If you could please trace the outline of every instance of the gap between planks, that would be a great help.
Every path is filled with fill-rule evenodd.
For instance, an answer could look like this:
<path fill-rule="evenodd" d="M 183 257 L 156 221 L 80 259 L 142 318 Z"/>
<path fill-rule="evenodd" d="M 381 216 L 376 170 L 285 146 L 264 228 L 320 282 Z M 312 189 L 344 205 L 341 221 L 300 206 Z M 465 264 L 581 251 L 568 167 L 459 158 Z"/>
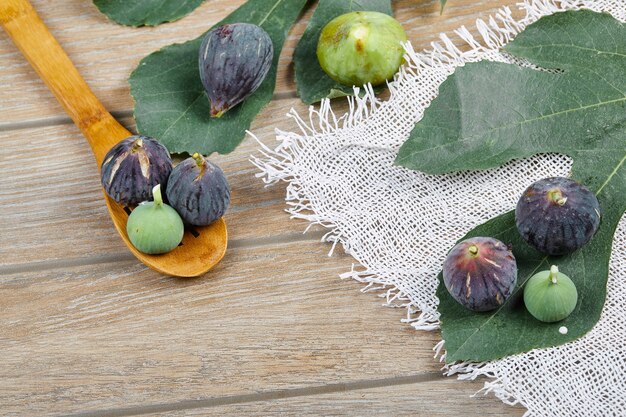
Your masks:
<path fill-rule="evenodd" d="M 20 264 L 12 264 L 0 266 L 0 276 L 19 273 L 43 271 L 48 270 L 100 264 L 136 261 L 135 257 L 129 252 L 121 252 L 109 254 L 50 260 Z M 321 241 L 326 232 L 324 231 L 314 231 L 306 233 L 291 233 L 268 237 L 235 239 L 229 240 L 228 245 L 228 250 L 246 249 L 274 245 L 280 245 L 308 241 Z"/>
<path fill-rule="evenodd" d="M 53 126 L 60 125 L 72 124 L 73 122 L 69 116 L 63 115 L 61 116 L 56 116 L 39 119 L 34 119 L 22 121 L 0 123 L 0 132 L 7 131 Z M 292 91 L 281 92 L 274 94 L 271 100 L 274 101 L 296 99 L 298 98 L 296 91 Z M 134 117 L 134 109 L 124 109 L 126 110 L 111 111 L 111 114 L 117 119 L 130 117 Z"/>
<path fill-rule="evenodd" d="M 378 388 L 422 383 L 446 379 L 440 372 L 426 372 L 417 374 L 390 378 L 359 380 L 351 382 L 330 384 L 290 389 L 265 391 L 252 394 L 233 395 L 195 400 L 188 400 L 170 403 L 162 403 L 142 406 L 93 411 L 66 415 L 66 417 L 124 417 L 174 411 L 179 411 L 228 405 L 277 400 L 300 397 Z"/>

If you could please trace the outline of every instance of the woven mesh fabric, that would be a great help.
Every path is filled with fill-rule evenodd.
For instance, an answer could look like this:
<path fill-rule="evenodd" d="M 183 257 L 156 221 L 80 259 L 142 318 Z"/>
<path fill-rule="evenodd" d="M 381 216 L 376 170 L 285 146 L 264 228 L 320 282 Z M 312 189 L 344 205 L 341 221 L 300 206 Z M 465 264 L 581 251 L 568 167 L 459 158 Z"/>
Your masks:
<path fill-rule="evenodd" d="M 337 118 L 326 101 L 317 109 L 312 108 L 306 120 L 292 111 L 289 116 L 299 124 L 299 132 L 277 132 L 278 146 L 273 150 L 262 144 L 262 155 L 252 158 L 265 182 L 288 181 L 287 199 L 292 216 L 329 227 L 325 240 L 340 245 L 360 264 L 342 276 L 353 278 L 367 284 L 364 290 L 379 290 L 389 304 L 407 307 L 407 322 L 416 328 L 430 330 L 438 328 L 437 299 L 435 295 L 438 274 L 446 254 L 456 241 L 472 228 L 499 214 L 513 209 L 519 196 L 527 185 L 541 178 L 568 175 L 571 164 L 569 157 L 556 154 L 546 154 L 511 162 L 497 169 L 432 176 L 393 166 L 397 151 L 436 94 L 439 86 L 462 63 L 485 59 L 527 65 L 500 53 L 499 49 L 526 26 L 541 17 L 558 11 L 583 7 L 608 12 L 622 21 L 626 21 L 626 0 L 526 0 L 520 7 L 526 12 L 522 20 L 513 19 L 510 9 L 504 8 L 486 21 L 478 21 L 476 26 L 480 36 L 473 37 L 465 27 L 454 32 L 455 44 L 446 34 L 428 51 L 418 54 L 407 44 L 407 63 L 390 86 L 390 100 L 381 103 L 367 88 L 363 98 L 350 99 L 350 113 Z M 577 341 L 554 348 L 537 350 L 487 363 L 458 363 L 444 368 L 446 373 L 464 379 L 488 376 L 484 391 L 493 393 L 504 402 L 526 406 L 528 416 L 593 416 L 626 415 L 626 281 L 626 223 L 623 219 L 616 234 L 611 262 L 607 301 L 600 321 L 591 332 Z M 445 347 L 442 342 L 435 349 Z"/>

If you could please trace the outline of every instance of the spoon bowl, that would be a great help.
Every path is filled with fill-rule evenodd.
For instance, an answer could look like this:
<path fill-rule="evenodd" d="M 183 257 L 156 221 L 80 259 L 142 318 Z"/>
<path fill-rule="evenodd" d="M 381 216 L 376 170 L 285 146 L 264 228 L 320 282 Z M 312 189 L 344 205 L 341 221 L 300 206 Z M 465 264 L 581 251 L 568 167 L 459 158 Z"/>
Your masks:
<path fill-rule="evenodd" d="M 0 0 L 0 23 L 22 53 L 59 101 L 87 140 L 92 150 L 99 168 L 108 150 L 120 141 L 132 135 L 104 107 L 95 96 L 61 47 L 32 7 L 28 0 Z M 227 229 L 223 218 L 208 226 L 191 229 L 186 229 L 181 245 L 169 253 L 158 255 L 149 255 L 139 252 L 131 243 L 125 230 L 129 212 L 103 192 L 108 210 L 115 227 L 130 251 L 142 262 L 149 267 L 163 274 L 184 277 L 192 277 L 204 274 L 219 262 L 224 256 L 227 246 Z"/>

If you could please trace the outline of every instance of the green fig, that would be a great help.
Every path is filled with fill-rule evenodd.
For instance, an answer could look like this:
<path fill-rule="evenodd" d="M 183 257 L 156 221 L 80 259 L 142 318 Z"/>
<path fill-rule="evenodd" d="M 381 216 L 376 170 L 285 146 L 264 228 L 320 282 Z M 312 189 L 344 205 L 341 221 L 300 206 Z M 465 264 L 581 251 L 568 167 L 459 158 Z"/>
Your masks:
<path fill-rule="evenodd" d="M 368 11 L 359 11 L 340 15 L 328 23 L 322 30 L 317 47 L 317 56 L 321 67 L 331 78 L 340 83 L 351 86 L 361 86 L 370 82 L 373 86 L 381 84 L 392 77 L 398 70 L 403 61 L 404 50 L 402 44 L 407 41 L 406 33 L 400 23 L 392 17 L 383 13 Z"/>
<path fill-rule="evenodd" d="M 543 322 L 551 323 L 560 321 L 566 318 L 572 313 L 576 306 L 578 298 L 576 286 L 568 276 L 560 272 L 557 266 L 553 265 L 550 270 L 541 271 L 531 277 L 526 284 L 524 290 L 524 302 L 528 311 L 537 319 Z"/>
<path fill-rule="evenodd" d="M 141 252 L 147 254 L 160 254 L 172 251 L 179 245 L 182 240 L 184 232 L 184 227 L 182 219 L 174 209 L 163 202 L 159 183 L 151 190 L 155 201 L 149 202 L 145 202 L 136 207 L 131 213 L 127 222 L 127 232 L 130 240 L 134 247 Z"/>

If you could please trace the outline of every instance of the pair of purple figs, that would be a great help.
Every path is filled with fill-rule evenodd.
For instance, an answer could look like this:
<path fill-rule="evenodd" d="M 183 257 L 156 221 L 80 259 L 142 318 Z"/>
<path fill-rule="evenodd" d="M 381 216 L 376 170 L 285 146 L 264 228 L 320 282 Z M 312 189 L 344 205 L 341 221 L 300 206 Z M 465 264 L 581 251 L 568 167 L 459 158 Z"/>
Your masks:
<path fill-rule="evenodd" d="M 104 158 L 101 169 L 101 180 L 105 191 L 113 200 L 125 206 L 132 207 L 153 199 L 152 190 L 158 183 L 165 192 L 167 201 L 187 224 L 195 226 L 207 226 L 223 216 L 230 202 L 230 189 L 223 171 L 204 156 L 195 154 L 174 167 L 168 150 L 158 140 L 145 136 L 132 136 L 116 144 Z"/>
<path fill-rule="evenodd" d="M 518 202 L 515 211 L 516 226 L 521 236 L 527 243 L 538 251 L 547 255 L 556 256 L 568 254 L 580 248 L 589 242 L 598 229 L 601 217 L 599 203 L 595 195 L 586 187 L 570 179 L 561 177 L 551 177 L 535 182 L 525 190 Z M 512 294 L 517 282 L 517 268 L 516 261 L 509 247 L 499 240 L 488 237 L 475 237 L 460 242 L 450 251 L 443 265 L 443 280 L 448 291 L 455 300 L 472 311 L 488 311 L 499 307 Z"/>

